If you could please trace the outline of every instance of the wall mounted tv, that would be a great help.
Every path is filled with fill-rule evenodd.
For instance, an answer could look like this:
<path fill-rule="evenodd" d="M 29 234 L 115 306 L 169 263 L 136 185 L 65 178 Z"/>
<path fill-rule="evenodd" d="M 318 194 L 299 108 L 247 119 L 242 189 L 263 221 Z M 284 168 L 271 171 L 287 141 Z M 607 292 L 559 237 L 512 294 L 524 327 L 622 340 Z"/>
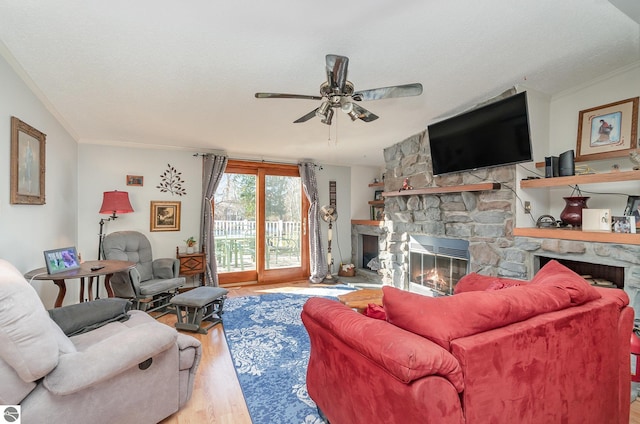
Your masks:
<path fill-rule="evenodd" d="M 433 175 L 438 175 L 530 161 L 533 159 L 531 146 L 526 91 L 507 98 L 427 126 L 433 170 Z"/>

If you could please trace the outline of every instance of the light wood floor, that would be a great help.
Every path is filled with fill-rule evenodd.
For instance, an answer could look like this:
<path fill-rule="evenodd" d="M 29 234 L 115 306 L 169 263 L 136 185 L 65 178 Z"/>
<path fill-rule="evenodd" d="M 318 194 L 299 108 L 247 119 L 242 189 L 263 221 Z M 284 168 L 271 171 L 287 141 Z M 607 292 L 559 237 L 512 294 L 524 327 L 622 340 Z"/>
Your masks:
<path fill-rule="evenodd" d="M 252 424 L 235 372 L 221 324 L 216 325 L 204 335 L 187 332 L 201 341 L 203 348 L 203 356 L 198 369 L 192 397 L 180 411 L 160 422 L 164 424 L 202 424 L 206 423 L 235 424 Z M 229 297 L 250 295 L 281 291 L 292 292 L 310 286 L 307 281 L 293 283 L 264 286 L 246 286 L 235 288 L 229 288 Z M 630 424 L 640 424 L 640 400 L 636 400 L 631 406 Z M 160 321 L 172 326 L 176 319 L 174 315 L 165 315 Z"/>

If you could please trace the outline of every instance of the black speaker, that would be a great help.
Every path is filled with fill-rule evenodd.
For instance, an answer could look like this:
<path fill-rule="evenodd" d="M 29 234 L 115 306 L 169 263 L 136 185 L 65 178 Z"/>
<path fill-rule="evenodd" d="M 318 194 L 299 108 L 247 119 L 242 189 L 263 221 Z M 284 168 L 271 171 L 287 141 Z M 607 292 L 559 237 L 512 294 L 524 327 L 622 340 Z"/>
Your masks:
<path fill-rule="evenodd" d="M 575 175 L 574 150 L 569 150 L 559 155 L 558 165 L 559 171 L 559 176 L 571 176 Z"/>
<path fill-rule="evenodd" d="M 545 177 L 547 178 L 558 177 L 559 175 L 558 163 L 559 159 L 557 156 L 552 156 L 550 157 L 545 157 Z"/>

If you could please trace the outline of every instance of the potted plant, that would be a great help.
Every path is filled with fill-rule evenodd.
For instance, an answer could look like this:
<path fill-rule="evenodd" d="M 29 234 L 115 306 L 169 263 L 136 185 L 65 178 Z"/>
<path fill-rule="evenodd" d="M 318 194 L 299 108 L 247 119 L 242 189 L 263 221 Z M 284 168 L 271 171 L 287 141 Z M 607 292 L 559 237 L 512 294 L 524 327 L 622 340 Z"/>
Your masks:
<path fill-rule="evenodd" d="M 192 236 L 185 240 L 185 242 L 187 246 L 187 254 L 191 254 L 194 253 L 194 248 L 196 243 L 196 239 Z"/>

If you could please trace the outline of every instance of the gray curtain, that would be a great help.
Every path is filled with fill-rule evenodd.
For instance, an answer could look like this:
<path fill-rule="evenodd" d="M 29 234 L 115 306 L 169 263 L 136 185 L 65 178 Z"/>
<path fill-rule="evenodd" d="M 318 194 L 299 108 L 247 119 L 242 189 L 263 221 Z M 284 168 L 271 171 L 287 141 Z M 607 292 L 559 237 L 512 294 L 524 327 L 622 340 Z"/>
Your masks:
<path fill-rule="evenodd" d="M 205 249 L 206 259 L 205 285 L 210 286 L 218 286 L 217 264 L 215 254 L 214 221 L 212 205 L 214 194 L 225 171 L 228 161 L 226 156 L 207 154 L 203 156 L 203 188 L 201 218 L 201 231 L 200 238 Z"/>
<path fill-rule="evenodd" d="M 320 236 L 319 213 L 318 192 L 315 171 L 315 164 L 308 162 L 298 164 L 304 191 L 310 203 L 308 215 L 309 228 L 310 276 L 309 280 L 313 283 L 321 283 L 327 274 L 327 263 L 326 258 L 323 253 L 321 236 Z"/>

